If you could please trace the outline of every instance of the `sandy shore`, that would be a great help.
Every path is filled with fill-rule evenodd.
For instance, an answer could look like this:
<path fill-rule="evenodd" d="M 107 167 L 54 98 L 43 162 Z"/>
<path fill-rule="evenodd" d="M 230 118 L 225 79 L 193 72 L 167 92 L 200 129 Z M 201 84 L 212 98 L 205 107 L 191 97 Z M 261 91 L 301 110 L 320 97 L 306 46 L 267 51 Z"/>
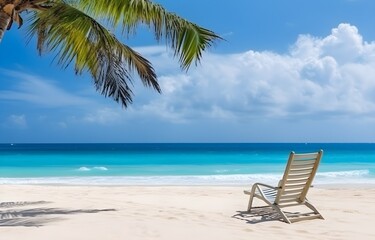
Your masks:
<path fill-rule="evenodd" d="M 1 185 L 0 190 L 0 239 L 9 240 L 28 239 L 42 240 L 46 239 L 63 240 L 73 240 L 158 239 L 197 239 L 213 239 L 217 240 L 242 239 L 375 239 L 375 186 L 343 188 L 338 186 L 331 186 L 323 188 L 314 187 L 309 194 L 309 199 L 323 214 L 325 220 L 316 219 L 299 222 L 290 225 L 280 221 L 243 213 L 247 203 L 247 196 L 243 194 L 244 187 L 205 187 L 201 186 L 161 187 L 128 187 L 108 187 L 92 186 L 88 187 L 74 186 L 23 186 Z"/>

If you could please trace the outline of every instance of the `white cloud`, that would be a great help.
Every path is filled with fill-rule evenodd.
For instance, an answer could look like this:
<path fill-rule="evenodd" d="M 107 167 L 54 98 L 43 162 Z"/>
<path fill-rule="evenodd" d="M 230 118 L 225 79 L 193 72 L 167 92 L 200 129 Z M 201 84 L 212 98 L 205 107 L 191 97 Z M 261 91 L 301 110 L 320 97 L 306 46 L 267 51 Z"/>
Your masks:
<path fill-rule="evenodd" d="M 69 126 L 68 125 L 66 122 L 62 121 L 59 121 L 61 122 L 58 122 L 58 126 L 61 128 L 65 129 Z"/>
<path fill-rule="evenodd" d="M 165 57 L 165 53 L 159 52 L 163 57 L 156 68 L 162 73 L 174 66 L 175 71 L 168 71 L 170 74 L 162 74 L 159 78 L 163 90 L 163 94 L 134 107 L 139 111 L 151 113 L 172 122 L 184 122 L 193 119 L 205 118 L 224 119 L 238 119 L 258 117 L 278 118 L 299 117 L 311 118 L 315 115 L 321 118 L 364 116 L 375 118 L 375 42 L 365 42 L 355 26 L 348 24 L 341 24 L 336 28 L 332 29 L 331 35 L 321 38 L 305 35 L 301 35 L 287 54 L 280 54 L 269 52 L 249 51 L 237 54 L 206 54 L 198 67 L 192 67 L 187 74 L 179 72 L 173 59 Z M 154 53 L 151 57 L 157 59 Z"/>
<path fill-rule="evenodd" d="M 8 118 L 9 121 L 12 126 L 19 128 L 27 128 L 27 123 L 25 115 L 21 114 L 23 115 L 10 115 Z"/>
<path fill-rule="evenodd" d="M 90 113 L 83 117 L 83 121 L 85 122 L 92 123 L 97 123 L 107 125 L 105 124 L 110 124 L 116 122 L 118 122 L 121 118 L 122 112 L 117 108 L 112 108 L 104 107 L 106 108 L 102 108 Z"/>
<path fill-rule="evenodd" d="M 260 52 L 251 50 L 235 54 L 213 54 L 205 53 L 201 64 L 196 67 L 192 66 L 188 72 L 181 72 L 172 54 L 163 47 L 145 47 L 136 49 L 150 59 L 158 73 L 163 95 L 157 95 L 151 90 L 145 90 L 143 86 L 136 81 L 135 89 L 134 104 L 125 110 L 111 100 L 110 105 L 97 103 L 102 96 L 90 99 L 78 94 L 72 94 L 58 87 L 52 82 L 38 77 L 16 72 L 5 72 L 9 76 L 21 80 L 14 90 L 0 91 L 0 99 L 17 100 L 48 107 L 59 107 L 84 106 L 79 113 L 75 110 L 63 113 L 74 117 L 65 117 L 54 121 L 62 128 L 67 128 L 73 125 L 84 123 L 119 126 L 128 121 L 137 123 L 141 119 L 162 120 L 169 123 L 185 124 L 191 122 L 207 122 L 218 121 L 229 123 L 240 121 L 245 122 L 251 118 L 264 119 L 312 119 L 329 120 L 333 118 L 351 118 L 364 117 L 375 120 L 375 42 L 365 42 L 356 27 L 349 24 L 341 24 L 332 30 L 330 35 L 323 37 L 317 37 L 301 34 L 287 53 L 283 54 L 267 51 Z"/>
<path fill-rule="evenodd" d="M 167 49 L 166 47 L 158 46 L 145 46 L 143 47 L 135 47 L 134 50 L 148 56 L 152 55 L 156 55 L 165 54 L 165 53 Z"/>
<path fill-rule="evenodd" d="M 366 52 L 363 52 L 365 44 L 363 41 L 362 36 L 358 34 L 358 29 L 354 26 L 347 24 L 341 24 L 336 28 L 332 29 L 331 35 L 328 36 L 321 41 L 321 45 L 322 55 L 331 56 L 335 58 L 339 62 L 343 63 L 352 62 L 358 60 Z"/>
<path fill-rule="evenodd" d="M 3 74 L 8 77 L 17 79 L 17 84 L 13 90 L 6 90 L 0 91 L 0 99 L 7 100 L 25 101 L 32 104 L 36 104 L 40 106 L 51 107 L 57 107 L 76 106 L 85 105 L 90 103 L 89 99 L 72 94 L 63 89 L 56 86 L 53 82 L 34 75 L 13 71 L 3 70 L 2 71 Z"/>

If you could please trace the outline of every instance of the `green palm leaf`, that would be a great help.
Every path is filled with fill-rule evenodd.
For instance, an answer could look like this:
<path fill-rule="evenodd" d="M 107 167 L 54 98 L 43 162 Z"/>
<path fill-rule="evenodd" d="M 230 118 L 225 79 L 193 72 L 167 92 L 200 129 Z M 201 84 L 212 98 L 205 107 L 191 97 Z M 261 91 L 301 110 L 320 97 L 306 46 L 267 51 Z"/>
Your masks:
<path fill-rule="evenodd" d="M 37 35 L 37 44 L 39 52 L 50 51 L 57 51 L 58 63 L 66 67 L 70 65 L 71 61 L 75 63 L 75 70 L 78 75 L 86 70 L 92 75 L 97 90 L 106 96 L 111 97 L 116 101 L 121 103 L 125 107 L 132 102 L 132 92 L 129 86 L 132 81 L 131 75 L 128 71 L 136 70 L 144 85 L 152 87 L 159 92 L 161 91 L 157 81 L 155 72 L 149 61 L 127 46 L 118 41 L 115 36 L 110 33 L 106 29 L 90 16 L 79 10 L 63 2 L 59 2 L 54 4 L 48 11 L 40 11 L 33 15 L 30 30 L 30 36 Z"/>
<path fill-rule="evenodd" d="M 139 24 L 146 24 L 154 31 L 156 39 L 159 40 L 163 39 L 175 50 L 175 56 L 179 56 L 179 60 L 182 68 L 187 70 L 193 62 L 197 63 L 202 58 L 202 52 L 216 40 L 221 38 L 213 32 L 190 22 L 172 13 L 167 12 L 162 6 L 153 3 L 147 0 L 94 0 L 80 0 L 77 4 L 85 10 L 93 14 L 93 16 L 105 20 L 114 27 L 121 25 L 124 31 L 127 35 L 134 33 Z"/>
<path fill-rule="evenodd" d="M 92 77 L 97 90 L 107 97 L 111 97 L 125 107 L 132 102 L 132 72 L 136 71 L 145 86 L 152 87 L 157 91 L 161 92 L 155 71 L 149 61 L 126 45 L 122 43 L 105 28 L 110 27 L 115 30 L 120 25 L 123 29 L 123 34 L 127 37 L 131 36 L 141 24 L 148 26 L 155 34 L 157 41 L 165 41 L 174 51 L 175 55 L 179 60 L 181 68 L 187 70 L 193 62 L 197 63 L 202 57 L 202 52 L 216 40 L 221 38 L 213 32 L 188 21 L 172 13 L 167 12 L 163 7 L 148 0 L 10 0 L 0 2 L 0 42 L 6 27 L 11 28 L 13 20 L 21 26 L 23 22 L 20 13 L 31 12 L 32 16 L 29 31 L 30 38 L 37 36 L 37 48 L 40 54 L 52 51 L 56 53 L 57 62 L 65 68 L 73 64 L 77 75 L 87 71 Z"/>

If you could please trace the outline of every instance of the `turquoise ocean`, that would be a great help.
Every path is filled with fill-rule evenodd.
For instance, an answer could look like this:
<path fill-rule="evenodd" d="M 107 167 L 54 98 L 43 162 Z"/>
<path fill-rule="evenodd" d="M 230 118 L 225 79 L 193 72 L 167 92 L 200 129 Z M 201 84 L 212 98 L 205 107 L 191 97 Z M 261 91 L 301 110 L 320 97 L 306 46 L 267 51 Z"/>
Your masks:
<path fill-rule="evenodd" d="M 288 156 L 290 151 L 301 152 L 313 152 L 323 148 L 324 155 L 315 180 L 315 184 L 375 184 L 375 144 L 371 143 L 350 144 L 318 143 L 303 144 L 299 143 L 260 143 L 228 144 L 213 144 L 0 144 L 0 184 L 51 184 L 74 185 L 244 185 L 259 182 L 276 184 L 283 174 Z"/>

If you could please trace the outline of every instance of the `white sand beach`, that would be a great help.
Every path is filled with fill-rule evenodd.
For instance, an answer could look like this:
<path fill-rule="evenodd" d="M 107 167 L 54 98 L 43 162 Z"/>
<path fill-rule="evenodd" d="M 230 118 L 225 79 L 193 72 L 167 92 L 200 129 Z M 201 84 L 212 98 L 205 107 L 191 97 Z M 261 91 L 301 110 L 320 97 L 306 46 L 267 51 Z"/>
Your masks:
<path fill-rule="evenodd" d="M 245 187 L 233 186 L 115 186 L 108 187 L 100 186 L 51 186 L 1 185 L 0 190 L 0 240 L 11 240 L 25 239 L 38 240 L 48 239 L 61 240 L 77 240 L 88 239 L 92 240 L 141 239 L 183 239 L 213 239 L 217 240 L 244 239 L 375 239 L 374 221 L 375 217 L 375 186 L 347 187 L 339 186 L 313 187 L 309 193 L 309 199 L 321 212 L 326 219 L 307 220 L 291 224 L 287 224 L 276 219 L 269 219 L 270 215 L 266 216 L 257 216 L 243 212 L 246 208 L 248 197 L 242 193 Z"/>

